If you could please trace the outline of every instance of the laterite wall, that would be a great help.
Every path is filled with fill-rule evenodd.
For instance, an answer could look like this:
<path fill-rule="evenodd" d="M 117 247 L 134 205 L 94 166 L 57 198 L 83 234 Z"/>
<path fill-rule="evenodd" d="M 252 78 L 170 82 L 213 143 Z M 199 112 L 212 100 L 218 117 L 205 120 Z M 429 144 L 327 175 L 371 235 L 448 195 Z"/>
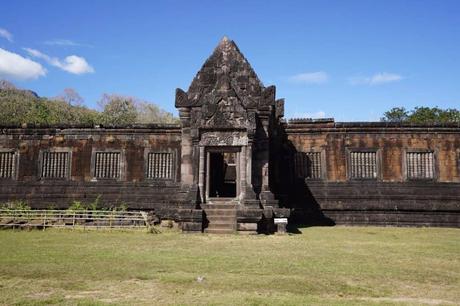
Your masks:
<path fill-rule="evenodd" d="M 108 206 L 124 203 L 128 205 L 130 209 L 169 209 L 187 203 L 188 195 L 181 192 L 179 187 L 180 171 L 180 127 L 173 125 L 145 125 L 137 126 L 110 128 L 96 127 L 6 127 L 0 128 L 0 150 L 13 149 L 17 154 L 17 176 L 13 179 L 6 179 L 0 180 L 0 202 L 15 200 L 26 200 L 33 208 L 43 208 L 52 207 L 67 208 L 73 200 L 90 203 L 99 195 L 103 204 Z M 64 179 L 56 179 L 42 178 L 40 172 L 40 152 L 57 148 L 71 151 L 70 177 Z M 122 151 L 122 174 L 119 180 L 107 179 L 95 180 L 92 160 L 94 152 L 102 150 Z M 158 152 L 173 152 L 175 157 L 172 179 L 162 179 L 152 180 L 146 179 L 145 170 L 145 152 Z"/>
<path fill-rule="evenodd" d="M 315 223 L 398 225 L 460 226 L 460 125 L 438 126 L 419 126 L 383 123 L 336 123 L 327 120 L 311 121 L 297 120 L 285 125 L 283 129 L 285 133 L 284 158 L 297 152 L 320 151 L 323 155 L 324 176 L 320 179 L 312 180 L 298 180 L 293 176 L 294 168 L 292 161 L 280 176 L 292 178 L 278 188 L 286 206 L 294 208 L 293 219 Z M 376 179 L 362 180 L 349 178 L 347 155 L 351 150 L 376 149 L 378 157 L 378 175 Z M 433 180 L 417 180 L 407 178 L 405 160 L 406 151 L 429 151 L 434 152 L 435 171 Z"/>

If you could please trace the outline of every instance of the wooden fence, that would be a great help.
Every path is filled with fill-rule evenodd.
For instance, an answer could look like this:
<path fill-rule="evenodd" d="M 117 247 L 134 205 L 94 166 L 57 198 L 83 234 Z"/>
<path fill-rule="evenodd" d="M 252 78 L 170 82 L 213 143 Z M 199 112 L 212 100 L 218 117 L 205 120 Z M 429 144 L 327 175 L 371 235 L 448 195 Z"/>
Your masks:
<path fill-rule="evenodd" d="M 138 228 L 149 228 L 150 226 L 147 220 L 147 213 L 138 211 L 134 212 L 122 211 L 103 211 L 91 210 L 83 211 L 61 210 L 0 210 L 0 228 L 37 228 L 41 229 L 50 228 L 86 228 L 90 229 L 105 228 L 117 229 Z"/>

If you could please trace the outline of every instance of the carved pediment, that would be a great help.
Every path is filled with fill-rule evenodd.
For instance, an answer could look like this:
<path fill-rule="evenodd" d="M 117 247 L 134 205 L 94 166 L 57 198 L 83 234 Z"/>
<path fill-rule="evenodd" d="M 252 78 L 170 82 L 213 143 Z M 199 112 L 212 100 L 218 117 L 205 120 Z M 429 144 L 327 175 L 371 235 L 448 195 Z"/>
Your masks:
<path fill-rule="evenodd" d="M 180 89 L 176 89 L 176 108 L 190 108 L 190 124 L 192 128 L 244 128 L 251 133 L 256 129 L 256 115 L 263 110 L 265 118 L 274 107 L 281 106 L 280 102 L 275 104 L 276 86 L 264 87 L 256 74 L 244 56 L 233 41 L 224 37 L 193 80 L 187 92 Z M 275 113 L 279 114 L 284 113 L 281 109 Z"/>
<path fill-rule="evenodd" d="M 247 115 L 246 111 L 239 101 L 236 97 L 219 97 L 216 99 L 217 103 L 207 104 L 203 105 L 202 109 L 205 116 L 205 127 L 246 127 L 248 124 L 247 119 Z"/>

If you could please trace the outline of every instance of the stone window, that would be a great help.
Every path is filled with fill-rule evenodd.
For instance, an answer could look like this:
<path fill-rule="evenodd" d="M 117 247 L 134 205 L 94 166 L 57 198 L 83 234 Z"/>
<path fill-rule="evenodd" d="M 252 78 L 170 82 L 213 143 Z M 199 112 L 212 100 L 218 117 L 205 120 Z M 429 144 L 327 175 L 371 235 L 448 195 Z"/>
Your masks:
<path fill-rule="evenodd" d="M 146 175 L 148 179 L 173 179 L 174 175 L 174 154 L 171 152 L 150 152 L 147 156 Z"/>
<path fill-rule="evenodd" d="M 406 152 L 406 159 L 407 179 L 434 179 L 434 152 Z"/>
<path fill-rule="evenodd" d="M 121 176 L 121 152 L 95 152 L 94 167 L 94 177 L 97 179 L 119 179 Z"/>
<path fill-rule="evenodd" d="M 295 169 L 297 178 L 318 179 L 322 179 L 322 163 L 321 152 L 297 152 L 295 156 Z"/>
<path fill-rule="evenodd" d="M 16 173 L 16 159 L 15 152 L 13 151 L 3 151 L 1 152 L 0 153 L 0 179 L 12 179 L 15 177 Z"/>
<path fill-rule="evenodd" d="M 65 178 L 69 177 L 69 171 L 70 153 L 68 152 L 46 151 L 43 151 L 41 155 L 41 178 Z"/>
<path fill-rule="evenodd" d="M 349 151 L 349 177 L 352 179 L 377 179 L 378 175 L 377 158 L 377 151 Z"/>

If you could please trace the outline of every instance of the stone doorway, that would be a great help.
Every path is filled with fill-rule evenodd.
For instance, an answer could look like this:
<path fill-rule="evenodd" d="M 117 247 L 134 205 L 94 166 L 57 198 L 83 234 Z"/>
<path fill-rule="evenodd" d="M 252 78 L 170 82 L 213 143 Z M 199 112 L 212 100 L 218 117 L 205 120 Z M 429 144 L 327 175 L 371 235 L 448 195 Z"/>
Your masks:
<path fill-rule="evenodd" d="M 235 198 L 237 195 L 237 152 L 209 152 L 209 170 L 208 174 L 209 180 L 209 187 L 208 198 Z"/>

